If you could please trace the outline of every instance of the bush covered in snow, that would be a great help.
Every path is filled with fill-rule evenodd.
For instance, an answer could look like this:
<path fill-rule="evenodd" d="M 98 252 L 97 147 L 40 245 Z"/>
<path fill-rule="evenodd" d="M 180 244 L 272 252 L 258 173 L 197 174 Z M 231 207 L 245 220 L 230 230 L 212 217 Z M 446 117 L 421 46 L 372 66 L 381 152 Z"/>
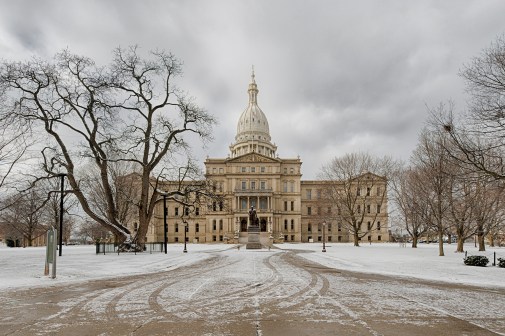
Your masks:
<path fill-rule="evenodd" d="M 505 258 L 498 258 L 498 267 L 500 267 L 505 268 Z"/>
<path fill-rule="evenodd" d="M 483 256 L 469 256 L 464 259 L 464 261 L 465 265 L 476 266 L 484 267 L 488 264 L 489 260 L 487 257 Z"/>

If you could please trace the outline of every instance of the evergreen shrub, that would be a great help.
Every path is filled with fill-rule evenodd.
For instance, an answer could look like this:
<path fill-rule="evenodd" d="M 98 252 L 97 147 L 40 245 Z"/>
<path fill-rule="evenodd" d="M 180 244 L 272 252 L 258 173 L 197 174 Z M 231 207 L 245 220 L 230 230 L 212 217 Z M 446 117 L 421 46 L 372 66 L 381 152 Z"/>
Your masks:
<path fill-rule="evenodd" d="M 498 267 L 505 268 L 505 258 L 498 258 Z"/>
<path fill-rule="evenodd" d="M 484 267 L 489 263 L 489 259 L 487 257 L 483 256 L 469 256 L 464 259 L 464 264 L 466 265 L 473 266 L 477 266 Z"/>

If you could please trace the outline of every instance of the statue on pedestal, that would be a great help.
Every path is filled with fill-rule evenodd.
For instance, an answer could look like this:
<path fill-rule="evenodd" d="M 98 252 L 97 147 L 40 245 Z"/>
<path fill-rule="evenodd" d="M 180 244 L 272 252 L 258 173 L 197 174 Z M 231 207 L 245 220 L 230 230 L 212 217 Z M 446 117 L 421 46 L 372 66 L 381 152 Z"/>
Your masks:
<path fill-rule="evenodd" d="M 259 226 L 259 220 L 257 216 L 257 213 L 253 206 L 251 206 L 251 208 L 249 211 L 249 225 L 252 226 Z"/>

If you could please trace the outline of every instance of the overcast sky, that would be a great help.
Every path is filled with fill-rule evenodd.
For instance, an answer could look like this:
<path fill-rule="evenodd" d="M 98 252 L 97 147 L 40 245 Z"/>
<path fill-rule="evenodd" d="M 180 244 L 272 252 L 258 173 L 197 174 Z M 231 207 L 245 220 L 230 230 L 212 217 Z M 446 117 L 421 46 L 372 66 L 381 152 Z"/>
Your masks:
<path fill-rule="evenodd" d="M 269 120 L 272 141 L 277 144 L 279 156 L 289 158 L 301 156 L 303 179 L 315 179 L 322 165 L 334 157 L 352 152 L 363 151 L 407 160 L 416 145 L 418 134 L 427 116 L 427 108 L 452 98 L 458 110 L 464 110 L 466 98 L 462 79 L 458 75 L 458 71 L 500 35 L 505 33 L 505 0 L 366 1 L 301 1 L 295 0 L 231 1 L 118 1 L 14 1 L 0 0 L 0 57 L 8 59 L 24 59 L 34 54 L 49 58 L 65 47 L 103 63 L 110 61 L 113 47 L 137 44 L 144 50 L 157 48 L 171 51 L 184 62 L 184 76 L 179 85 L 196 98 L 198 103 L 218 118 L 219 122 L 215 129 L 215 141 L 204 151 L 198 148 L 197 152 L 202 162 L 207 154 L 211 157 L 226 157 L 235 135 L 237 122 L 248 101 L 247 89 L 253 64 L 259 90 L 258 103 Z"/>

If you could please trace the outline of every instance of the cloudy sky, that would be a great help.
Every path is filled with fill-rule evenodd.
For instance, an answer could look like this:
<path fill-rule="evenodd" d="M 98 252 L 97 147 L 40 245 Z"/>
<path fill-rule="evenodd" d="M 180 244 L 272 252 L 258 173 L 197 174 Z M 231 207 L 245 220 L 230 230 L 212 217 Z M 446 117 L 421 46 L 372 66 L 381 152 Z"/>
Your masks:
<path fill-rule="evenodd" d="M 466 98 L 463 83 L 457 72 L 501 34 L 505 33 L 505 0 L 348 1 L 338 0 L 319 1 L 279 0 L 241 1 L 237 0 L 141 1 L 118 0 L 100 1 L 54 1 L 0 0 L 0 57 L 7 59 L 25 59 L 34 54 L 48 58 L 64 48 L 91 57 L 104 64 L 109 61 L 113 47 L 137 44 L 144 50 L 159 48 L 171 51 L 184 62 L 184 76 L 179 85 L 194 96 L 199 104 L 217 117 L 219 123 L 215 129 L 215 140 L 205 151 L 197 149 L 202 162 L 207 153 L 210 157 L 227 157 L 229 144 L 234 140 L 238 118 L 247 105 L 247 87 L 250 80 L 251 66 L 254 65 L 259 92 L 258 102 L 269 120 L 272 139 L 277 145 L 280 157 L 301 157 L 304 179 L 315 179 L 321 165 L 336 156 L 351 152 L 361 151 L 407 159 L 416 145 L 418 134 L 427 116 L 427 108 L 452 98 L 458 110 L 464 110 Z"/>

